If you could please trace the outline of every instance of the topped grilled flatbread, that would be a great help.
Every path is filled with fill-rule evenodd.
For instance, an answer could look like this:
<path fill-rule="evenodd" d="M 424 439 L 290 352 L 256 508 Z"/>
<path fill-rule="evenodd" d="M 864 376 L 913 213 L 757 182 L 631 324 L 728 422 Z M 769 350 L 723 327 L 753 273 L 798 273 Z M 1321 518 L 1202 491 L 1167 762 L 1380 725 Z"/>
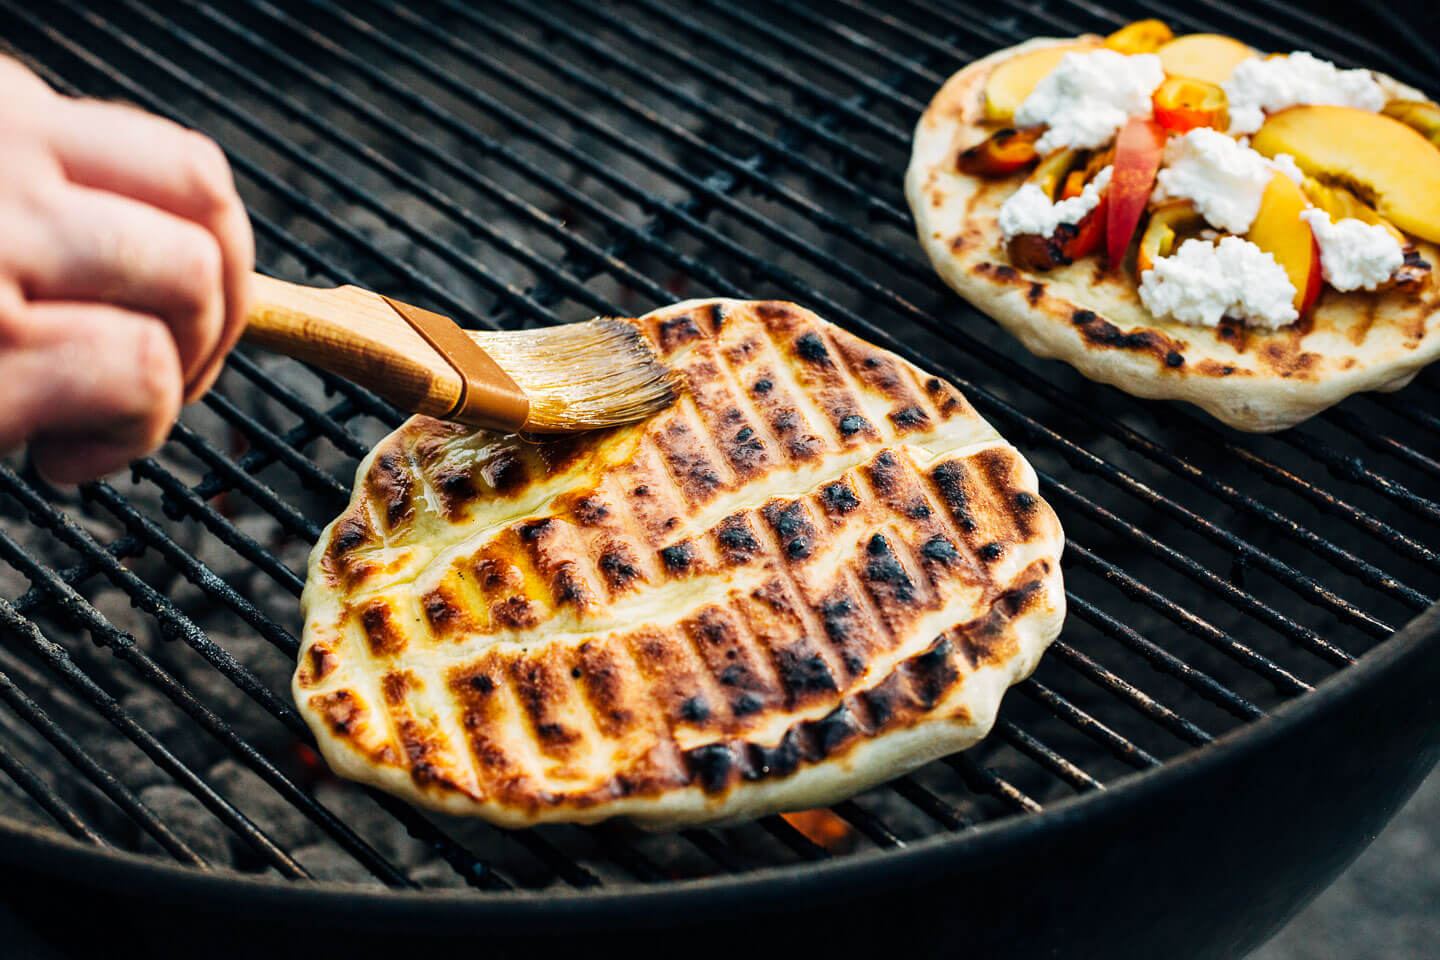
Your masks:
<path fill-rule="evenodd" d="M 1133 272 L 1108 270 L 1103 257 L 1089 256 L 1041 273 L 1018 268 L 1012 260 L 996 218 L 1001 206 L 1025 181 L 1027 170 L 999 180 L 966 175 L 956 167 L 960 152 L 984 140 L 997 126 L 984 124 L 986 79 L 997 66 L 1021 54 L 1049 46 L 1101 47 L 1100 36 L 1032 40 L 978 60 L 953 75 L 935 96 L 918 123 L 905 185 L 921 243 L 943 281 L 1014 334 L 1032 354 L 1064 360 L 1088 377 L 1148 398 L 1173 398 L 1196 404 L 1230 426 L 1249 431 L 1275 431 L 1299 422 L 1357 391 L 1400 389 L 1440 353 L 1440 287 L 1434 281 L 1377 292 L 1324 290 L 1311 314 L 1277 330 L 1252 328 L 1230 319 L 1210 328 L 1153 316 L 1141 302 Z M 1423 95 L 1385 76 L 1375 75 L 1391 96 L 1419 98 Z M 1440 262 L 1440 253 L 1431 243 L 1418 243 L 1419 256 L 1432 265 Z"/>
<path fill-rule="evenodd" d="M 654 828 L 726 820 L 830 803 L 980 740 L 992 725 L 1004 689 L 1029 674 L 1063 622 L 1062 532 L 1026 461 L 948 384 L 788 303 L 711 300 L 676 304 L 637 321 L 662 357 L 682 374 L 685 386 L 677 405 L 634 426 L 535 443 L 417 416 L 381 442 L 359 468 L 352 502 L 315 544 L 302 603 L 306 621 L 293 694 L 333 770 L 428 807 L 514 826 L 625 815 Z"/>

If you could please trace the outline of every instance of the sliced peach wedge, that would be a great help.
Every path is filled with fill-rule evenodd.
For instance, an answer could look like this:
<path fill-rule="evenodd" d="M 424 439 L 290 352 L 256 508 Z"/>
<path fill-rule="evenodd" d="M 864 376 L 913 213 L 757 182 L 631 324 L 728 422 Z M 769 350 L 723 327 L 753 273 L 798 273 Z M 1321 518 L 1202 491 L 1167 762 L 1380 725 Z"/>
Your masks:
<path fill-rule="evenodd" d="M 1192 78 L 1216 85 L 1224 84 L 1237 64 L 1256 55 L 1256 51 L 1244 43 L 1224 35 L 1200 33 L 1182 36 L 1159 48 L 1158 53 L 1165 72 L 1168 76 Z"/>
<path fill-rule="evenodd" d="M 1107 193 L 1107 251 L 1110 268 L 1118 271 L 1145 211 L 1163 153 L 1167 135 L 1157 123 L 1133 116 L 1121 130 L 1116 141 L 1113 171 Z"/>
<path fill-rule="evenodd" d="M 1440 242 L 1440 149 L 1411 127 L 1391 117 L 1343 106 L 1296 106 L 1273 114 L 1252 139 L 1252 147 L 1265 156 L 1290 153 L 1303 173 L 1324 183 L 1337 183 L 1348 187 L 1401 230 L 1432 242 Z"/>
<path fill-rule="evenodd" d="M 1011 123 L 1016 109 L 1033 91 L 1041 79 L 1053 71 L 1067 53 L 1098 49 L 1095 44 L 1071 43 L 1042 48 L 1018 55 L 1001 63 L 993 69 L 986 80 L 984 119 L 990 123 Z"/>
<path fill-rule="evenodd" d="M 1284 173 L 1276 173 L 1263 194 L 1259 211 L 1245 238 L 1269 254 L 1285 269 L 1296 290 L 1294 305 L 1300 316 L 1304 317 L 1316 300 L 1321 289 L 1322 273 L 1319 248 L 1311 229 L 1301 215 L 1309 205 L 1300 187 Z"/>

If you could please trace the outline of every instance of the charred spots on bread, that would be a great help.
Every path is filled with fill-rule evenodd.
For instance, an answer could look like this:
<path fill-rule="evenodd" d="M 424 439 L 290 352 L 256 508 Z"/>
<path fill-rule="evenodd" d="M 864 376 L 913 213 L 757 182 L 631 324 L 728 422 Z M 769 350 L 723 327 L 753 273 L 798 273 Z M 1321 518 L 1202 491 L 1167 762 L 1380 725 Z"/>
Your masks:
<path fill-rule="evenodd" d="M 706 453 L 704 443 L 684 419 L 677 417 L 670 419 L 655 435 L 669 472 L 676 480 L 682 494 L 688 502 L 696 504 L 707 503 L 713 500 L 724 483 L 716 466 Z"/>
<path fill-rule="evenodd" d="M 430 629 L 439 636 L 447 636 L 464 626 L 468 625 L 471 619 L 466 612 L 461 598 L 454 595 L 451 588 L 443 583 L 422 595 L 420 599 L 423 612 Z"/>
<path fill-rule="evenodd" d="M 571 508 L 571 513 L 577 523 L 583 526 L 597 526 L 611 516 L 611 509 L 602 496 L 596 493 L 590 493 L 575 499 Z"/>
<path fill-rule="evenodd" d="M 809 518 L 803 501 L 776 501 L 765 504 L 761 511 L 766 521 L 774 532 L 787 559 L 793 561 L 800 561 L 808 558 L 812 552 L 818 533 Z"/>
<path fill-rule="evenodd" d="M 932 708 L 959 682 L 960 676 L 954 661 L 954 648 L 947 636 L 942 635 L 924 652 L 907 659 L 902 666 L 910 682 L 912 691 L 919 702 L 926 710 Z"/>
<path fill-rule="evenodd" d="M 685 756 L 691 779 L 699 784 L 706 793 L 715 794 L 723 792 L 729 784 L 736 767 L 734 754 L 730 746 L 725 743 L 703 745 L 686 751 Z"/>
<path fill-rule="evenodd" d="M 402 523 L 413 518 L 415 481 L 414 464 L 396 450 L 392 448 L 383 450 L 372 462 L 366 482 L 376 499 L 382 506 L 387 528 L 393 530 Z"/>
<path fill-rule="evenodd" d="M 873 432 L 872 426 L 864 416 L 857 414 L 849 414 L 839 419 L 838 428 L 841 436 L 847 439 L 863 432 Z"/>
<path fill-rule="evenodd" d="M 530 599 L 523 596 L 510 596 L 493 603 L 490 608 L 490 615 L 493 622 L 504 629 L 517 630 L 535 627 L 541 622 L 541 607 Z"/>
<path fill-rule="evenodd" d="M 691 313 L 684 313 L 658 322 L 656 329 L 657 339 L 663 353 L 671 353 L 683 346 L 701 339 L 704 335 Z"/>
<path fill-rule="evenodd" d="M 956 525 L 964 532 L 973 532 L 978 525 L 971 509 L 971 480 L 964 464 L 957 460 L 951 460 L 937 465 L 931 472 L 930 477 L 938 494 L 949 510 Z"/>
<path fill-rule="evenodd" d="M 597 567 L 611 592 L 617 593 L 629 587 L 636 581 L 642 578 L 642 573 L 638 565 L 638 558 L 628 545 L 619 541 L 610 542 L 601 554 L 597 563 Z"/>
<path fill-rule="evenodd" d="M 328 693 L 318 694 L 310 698 L 309 704 L 316 708 L 331 730 L 338 735 L 345 736 L 353 732 L 366 711 L 352 690 L 342 688 Z"/>
<path fill-rule="evenodd" d="M 321 643 L 314 643 L 309 648 L 304 659 L 305 671 L 300 678 L 302 686 L 311 686 L 322 681 L 332 673 L 340 665 L 340 659 L 328 645 Z"/>
<path fill-rule="evenodd" d="M 1045 295 L 1045 288 L 1043 284 L 1039 282 L 1032 282 L 1029 287 L 1027 293 L 1027 300 L 1032 307 L 1038 305 Z"/>
<path fill-rule="evenodd" d="M 1179 365 L 1170 361 L 1172 353 L 1183 362 L 1180 344 L 1165 334 L 1153 329 L 1139 329 L 1127 333 L 1120 330 L 1116 325 L 1087 309 L 1076 309 L 1071 315 L 1072 323 L 1087 343 L 1094 346 L 1152 355 L 1161 362 L 1173 367 Z"/>
<path fill-rule="evenodd" d="M 777 651 L 774 658 L 776 671 L 783 687 L 791 702 L 803 702 L 818 693 L 835 692 L 838 687 L 825 659 L 817 653 L 792 647 Z"/>
<path fill-rule="evenodd" d="M 863 569 L 863 577 L 873 590 L 884 594 L 899 604 L 909 604 L 915 600 L 915 585 L 888 539 L 882 534 L 877 533 L 871 536 L 866 545 L 866 559 Z"/>
<path fill-rule="evenodd" d="M 878 454 L 862 468 L 867 480 L 877 495 L 884 499 L 899 491 L 904 483 L 903 471 L 893 451 L 886 448 Z"/>
<path fill-rule="evenodd" d="M 429 478 L 442 504 L 442 511 L 447 518 L 454 520 L 460 516 L 463 508 L 477 499 L 480 493 L 469 465 L 455 464 L 444 464 L 436 467 Z"/>
<path fill-rule="evenodd" d="M 704 696 L 699 694 L 685 698 L 679 706 L 678 715 L 683 721 L 693 724 L 702 724 L 711 717 L 712 712 Z"/>
<path fill-rule="evenodd" d="M 929 415 L 920 405 L 912 404 L 891 412 L 888 417 L 901 434 L 923 429 L 928 429 L 932 426 Z"/>
<path fill-rule="evenodd" d="M 920 552 L 923 559 L 948 567 L 960 563 L 963 559 L 961 554 L 952 542 L 944 536 L 938 534 L 928 539 L 921 545 Z"/>
<path fill-rule="evenodd" d="M 800 358 L 808 363 L 822 367 L 833 366 L 833 361 L 824 340 L 818 332 L 810 331 L 797 338 L 794 345 L 796 353 Z"/>
<path fill-rule="evenodd" d="M 1005 550 L 1005 545 L 997 541 L 993 541 L 982 545 L 977 549 L 977 556 L 982 560 L 988 562 L 995 562 L 999 560 L 1004 556 Z"/>
<path fill-rule="evenodd" d="M 765 442 L 753 427 L 745 425 L 726 438 L 722 443 L 723 451 L 728 461 L 739 477 L 746 478 L 761 474 L 769 463 L 768 453 Z"/>
<path fill-rule="evenodd" d="M 495 454 L 484 466 L 483 472 L 497 493 L 503 496 L 511 496 L 531 482 L 530 470 L 524 458 L 514 452 L 507 451 Z"/>
<path fill-rule="evenodd" d="M 816 760 L 822 759 L 839 753 L 846 746 L 865 732 L 860 725 L 856 716 L 847 703 L 842 701 L 838 706 L 820 718 L 806 723 L 805 727 Z"/>
<path fill-rule="evenodd" d="M 714 531 L 714 538 L 722 561 L 727 565 L 739 565 L 747 563 L 762 548 L 745 513 L 738 513 L 727 517 L 718 524 Z"/>
<path fill-rule="evenodd" d="M 835 516 L 842 516 L 851 512 L 860 505 L 860 500 L 848 481 L 840 480 L 826 485 L 821 490 L 821 502 L 828 515 Z"/>
<path fill-rule="evenodd" d="M 369 602 L 361 609 L 360 616 L 361 625 L 371 651 L 376 656 L 391 656 L 404 650 L 407 644 L 407 640 L 396 613 L 389 601 L 384 598 L 379 598 Z"/>
<path fill-rule="evenodd" d="M 794 727 L 787 730 L 779 742 L 772 747 L 756 744 L 748 744 L 748 752 L 749 756 L 744 775 L 747 780 L 788 777 L 798 769 L 804 757 L 800 734 Z"/>
<path fill-rule="evenodd" d="M 682 541 L 663 548 L 659 552 L 662 562 L 669 573 L 676 575 L 680 575 L 689 571 L 695 560 L 694 544 L 689 541 Z"/>

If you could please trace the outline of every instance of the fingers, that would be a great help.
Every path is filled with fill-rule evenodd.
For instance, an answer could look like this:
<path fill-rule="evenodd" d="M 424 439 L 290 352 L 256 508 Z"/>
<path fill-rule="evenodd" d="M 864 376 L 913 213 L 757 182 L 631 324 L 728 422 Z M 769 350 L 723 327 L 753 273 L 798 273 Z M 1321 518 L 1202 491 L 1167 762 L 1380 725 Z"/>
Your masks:
<path fill-rule="evenodd" d="M 47 202 L 43 222 L 35 228 L 46 232 L 44 241 L 31 244 L 21 256 L 18 275 L 28 299 L 35 302 L 57 301 L 110 303 L 165 320 L 174 338 L 187 383 L 208 364 L 224 334 L 226 304 L 223 296 L 221 255 L 214 237 L 201 226 L 141 202 L 115 194 L 64 185 Z"/>
<path fill-rule="evenodd" d="M 0 354 L 0 408 L 7 412 L 0 420 L 0 448 L 11 448 L 31 437 L 31 455 L 37 471 L 55 483 L 74 483 L 105 475 L 160 446 L 181 407 L 182 377 L 176 345 L 166 325 L 156 318 L 102 303 L 33 303 L 4 312 L 0 325 L 9 348 Z"/>
<path fill-rule="evenodd" d="M 210 233 L 218 249 L 223 306 L 221 328 L 207 354 L 186 367 L 187 401 L 200 395 L 214 382 L 227 352 L 240 339 L 248 296 L 248 278 L 253 268 L 254 246 L 250 225 L 224 154 L 212 140 L 164 119 L 124 105 L 61 98 L 48 137 L 68 179 L 78 185 L 125 196 L 198 225 Z"/>

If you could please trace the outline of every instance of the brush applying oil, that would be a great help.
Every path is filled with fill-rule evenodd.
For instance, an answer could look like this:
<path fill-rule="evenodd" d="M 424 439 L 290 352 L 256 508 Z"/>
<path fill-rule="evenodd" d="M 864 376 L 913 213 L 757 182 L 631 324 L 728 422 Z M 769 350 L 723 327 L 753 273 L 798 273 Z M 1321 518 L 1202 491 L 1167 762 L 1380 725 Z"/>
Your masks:
<path fill-rule="evenodd" d="M 449 318 L 352 286 L 324 289 L 296 285 L 256 274 L 251 279 L 252 304 L 244 340 L 317 366 L 366 387 L 411 412 L 509 432 L 557 433 L 611 427 L 646 418 L 672 403 L 680 391 L 678 378 L 656 355 L 633 321 L 608 318 L 533 330 L 484 332 L 464 331 Z"/>

